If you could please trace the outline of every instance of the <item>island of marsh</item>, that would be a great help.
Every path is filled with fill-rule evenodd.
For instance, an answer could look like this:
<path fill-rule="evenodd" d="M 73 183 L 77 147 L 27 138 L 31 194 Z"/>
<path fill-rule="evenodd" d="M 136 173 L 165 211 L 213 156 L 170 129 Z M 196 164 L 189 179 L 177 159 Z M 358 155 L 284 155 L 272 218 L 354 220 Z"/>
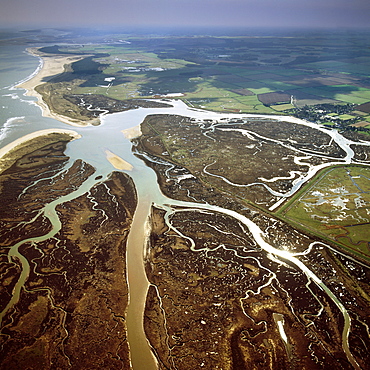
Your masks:
<path fill-rule="evenodd" d="M 213 187 L 267 210 L 288 192 L 292 190 L 294 183 L 305 176 L 312 167 L 330 164 L 335 157 L 337 162 L 343 160 L 344 152 L 326 133 L 313 128 L 286 121 L 260 118 L 256 117 L 236 120 L 197 120 L 186 117 L 170 115 L 164 116 L 151 115 L 147 117 L 142 126 L 143 135 L 137 140 L 138 150 L 155 156 L 176 166 L 172 169 L 165 166 L 163 168 L 165 178 L 160 180 L 164 188 L 173 193 L 176 189 L 180 198 L 190 192 L 191 196 L 200 200 L 192 191 L 192 184 L 196 179 L 208 187 Z M 164 163 L 154 160 L 148 161 L 149 165 L 157 167 Z M 317 154 L 311 157 L 313 151 Z"/>
<path fill-rule="evenodd" d="M 224 215 L 209 210 L 153 206 L 151 216 L 151 230 L 146 249 L 146 271 L 150 284 L 145 307 L 144 328 L 161 368 L 172 367 L 187 369 L 201 363 L 203 368 L 250 368 L 255 363 L 267 368 L 286 368 L 288 362 L 298 361 L 302 368 L 325 368 L 331 363 L 347 366 L 335 341 L 326 342 L 327 338 L 342 338 L 338 328 L 344 324 L 337 320 L 341 313 L 327 300 L 323 300 L 322 291 L 313 285 L 313 281 L 299 275 L 287 258 L 274 270 L 275 255 L 264 256 L 247 230 Z M 293 252 L 341 297 L 341 302 L 360 313 L 360 295 L 368 291 L 366 266 L 355 264 L 322 243 L 322 239 L 311 233 L 305 233 L 266 212 L 268 206 L 278 198 L 267 187 L 278 192 L 289 191 L 298 177 L 313 166 L 344 160 L 345 152 L 326 133 L 313 128 L 282 120 L 255 118 L 200 120 L 174 115 L 151 115 L 141 124 L 142 136 L 135 139 L 135 153 L 156 171 L 162 192 L 170 198 L 189 201 L 193 204 L 217 205 L 237 212 L 250 218 L 264 230 L 263 238 L 280 250 Z M 314 348 L 316 360 L 312 362 L 306 348 Z M 351 346 L 361 335 L 353 331 L 351 335 Z M 323 360 L 321 350 L 328 347 L 331 354 Z M 323 342 L 324 346 L 314 346 L 319 337 Z M 364 176 L 368 177 L 368 169 L 364 167 Z M 281 339 L 288 338 L 284 346 Z M 276 276 L 280 282 L 275 286 Z M 360 328 L 353 322 L 353 328 Z"/>

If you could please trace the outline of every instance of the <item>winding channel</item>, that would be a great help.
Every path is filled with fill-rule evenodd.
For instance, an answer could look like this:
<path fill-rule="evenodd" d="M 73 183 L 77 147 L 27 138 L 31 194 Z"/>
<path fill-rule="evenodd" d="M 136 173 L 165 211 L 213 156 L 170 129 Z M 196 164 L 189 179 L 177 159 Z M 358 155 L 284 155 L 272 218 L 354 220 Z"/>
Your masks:
<path fill-rule="evenodd" d="M 9 255 L 9 259 L 17 257 L 22 265 L 22 273 L 16 285 L 12 299 L 1 314 L 0 319 L 18 301 L 20 292 L 29 274 L 29 262 L 19 253 L 18 249 L 23 243 L 30 242 L 36 243 L 52 237 L 57 233 L 61 225 L 54 208 L 59 204 L 74 199 L 90 190 L 92 186 L 99 182 L 95 178 L 101 174 L 104 180 L 114 168 L 106 159 L 105 150 L 109 149 L 128 162 L 133 165 L 133 170 L 129 172 L 135 183 L 138 194 L 138 205 L 133 222 L 128 241 L 127 250 L 127 266 L 130 298 L 127 315 L 128 337 L 131 353 L 131 361 L 134 369 L 157 369 L 157 363 L 152 353 L 143 329 L 143 316 L 146 294 L 149 286 L 144 267 L 144 250 L 148 227 L 146 223 L 153 203 L 167 211 L 166 221 L 168 226 L 172 228 L 168 215 L 182 210 L 172 208 L 176 206 L 186 207 L 186 210 L 218 212 L 234 218 L 246 227 L 252 234 L 256 244 L 266 252 L 283 261 L 288 260 L 329 296 L 342 313 L 344 320 L 344 326 L 342 334 L 342 345 L 348 359 L 355 369 L 361 369 L 350 351 L 348 341 L 351 325 L 351 319 L 346 309 L 340 301 L 329 289 L 318 276 L 313 273 L 308 267 L 297 258 L 298 255 L 274 248 L 265 241 L 263 232 L 255 223 L 246 217 L 234 211 L 213 205 L 173 200 L 166 197 L 161 193 L 154 171 L 148 167 L 132 153 L 132 143 L 126 139 L 120 131 L 140 124 L 148 114 L 176 114 L 198 119 L 243 118 L 247 119 L 251 117 L 266 118 L 274 120 L 282 120 L 311 127 L 327 133 L 346 153 L 345 158 L 335 162 L 343 164 L 352 162 L 354 153 L 350 146 L 356 144 L 346 139 L 335 131 L 329 131 L 314 124 L 291 117 L 262 116 L 233 114 L 224 114 L 193 109 L 186 106 L 183 102 L 172 100 L 173 108 L 142 108 L 130 111 L 106 115 L 102 117 L 102 125 L 94 127 L 74 128 L 83 137 L 68 144 L 66 153 L 70 158 L 70 162 L 81 159 L 94 166 L 97 170 L 79 189 L 47 205 L 43 210 L 44 215 L 49 219 L 53 226 L 52 232 L 38 238 L 26 239 L 13 246 Z M 323 166 L 313 166 L 304 177 L 302 177 L 288 196 L 296 191 L 316 173 Z"/>

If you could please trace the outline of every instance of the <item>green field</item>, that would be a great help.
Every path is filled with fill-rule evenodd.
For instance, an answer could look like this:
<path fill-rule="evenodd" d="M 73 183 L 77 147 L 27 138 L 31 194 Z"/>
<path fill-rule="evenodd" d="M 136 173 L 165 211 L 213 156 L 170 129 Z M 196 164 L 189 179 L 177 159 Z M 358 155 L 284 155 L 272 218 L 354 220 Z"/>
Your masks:
<path fill-rule="evenodd" d="M 291 104 L 281 104 L 277 105 L 273 105 L 270 107 L 277 111 L 281 112 L 292 109 L 295 107 Z"/>
<path fill-rule="evenodd" d="M 279 211 L 280 215 L 290 221 L 326 239 L 330 239 L 345 248 L 365 258 L 370 259 L 370 167 L 344 166 L 330 169 L 322 173 L 307 187 Z"/>
<path fill-rule="evenodd" d="M 315 38 L 306 40 L 310 48 L 302 47 L 302 38 L 279 39 L 280 46 L 277 50 L 272 40 L 254 39 L 239 37 L 208 37 L 196 38 L 189 37 L 169 38 L 152 36 L 149 40 L 138 37 L 126 37 L 122 35 L 123 39 L 130 40 L 130 43 L 116 44 L 91 44 L 60 47 L 59 51 L 95 55 L 94 60 L 102 65 L 97 76 L 78 76 L 88 81 L 76 80 L 74 84 L 69 81 L 66 91 L 79 94 L 87 93 L 100 94 L 121 100 L 135 98 L 149 98 L 178 93 L 183 94 L 182 99 L 194 106 L 219 111 L 228 111 L 246 113 L 264 113 L 279 114 L 290 111 L 294 107 L 312 106 L 318 104 L 361 104 L 370 101 L 370 84 L 366 82 L 370 73 L 370 52 L 364 49 L 348 52 L 346 44 L 335 48 L 324 48 Z M 270 106 L 259 101 L 257 95 L 274 92 L 287 94 L 294 97 L 294 105 L 281 105 L 279 101 L 272 101 Z M 356 118 L 362 114 L 353 113 Z M 106 82 L 106 78 L 114 80 Z"/>

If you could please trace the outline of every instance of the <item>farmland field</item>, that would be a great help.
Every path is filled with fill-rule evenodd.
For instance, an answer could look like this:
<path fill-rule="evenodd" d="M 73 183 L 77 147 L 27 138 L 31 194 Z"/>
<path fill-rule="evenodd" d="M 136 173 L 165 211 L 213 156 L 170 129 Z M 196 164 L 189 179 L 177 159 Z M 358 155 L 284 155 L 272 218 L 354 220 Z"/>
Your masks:
<path fill-rule="evenodd" d="M 342 246 L 369 259 L 370 257 L 370 247 L 369 243 L 370 237 L 370 181 L 368 168 L 357 166 L 344 166 L 330 169 L 326 171 L 294 200 L 285 206 L 280 212 L 285 217 L 292 222 L 300 225 L 312 232 L 315 232 L 321 236 L 335 241 Z"/>
<path fill-rule="evenodd" d="M 179 97 L 191 106 L 219 111 L 248 113 L 294 114 L 295 109 L 322 104 L 342 105 L 348 107 L 370 103 L 370 49 L 361 49 L 363 34 L 349 35 L 350 41 L 330 46 L 330 40 L 335 40 L 335 34 L 305 35 L 304 46 L 298 34 L 288 37 L 269 36 L 265 37 L 218 37 L 206 36 L 199 38 L 190 36 L 167 38 L 154 35 L 147 39 L 125 35 L 116 36 L 109 42 L 96 45 L 66 45 L 57 52 L 93 55 L 93 59 L 98 65 L 99 71 L 91 75 L 83 75 L 82 71 L 74 71 L 75 79 L 57 88 L 66 93 L 81 94 L 101 94 L 118 100 L 142 98 L 164 97 L 170 94 L 183 94 Z M 360 121 L 361 114 L 353 112 L 354 121 Z M 56 52 L 57 48 L 53 47 L 45 51 Z"/>

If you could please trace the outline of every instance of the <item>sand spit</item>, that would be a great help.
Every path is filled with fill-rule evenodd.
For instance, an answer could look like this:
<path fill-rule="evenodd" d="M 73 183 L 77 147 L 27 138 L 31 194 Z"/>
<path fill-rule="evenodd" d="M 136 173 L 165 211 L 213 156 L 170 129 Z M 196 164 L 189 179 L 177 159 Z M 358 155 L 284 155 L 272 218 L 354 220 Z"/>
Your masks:
<path fill-rule="evenodd" d="M 122 170 L 131 171 L 133 168 L 133 166 L 129 163 L 117 155 L 113 153 L 108 150 L 105 150 L 107 160 L 117 169 Z"/>
<path fill-rule="evenodd" d="M 71 118 L 57 114 L 51 111 L 47 104 L 44 101 L 41 95 L 34 89 L 38 86 L 46 82 L 56 75 L 65 71 L 65 66 L 87 57 L 88 55 L 79 56 L 79 55 L 68 56 L 62 55 L 51 55 L 40 52 L 38 48 L 28 48 L 27 51 L 31 54 L 40 58 L 41 58 L 42 62 L 41 68 L 37 74 L 33 76 L 28 80 L 16 86 L 18 88 L 22 88 L 27 90 L 25 95 L 32 96 L 37 98 L 37 104 L 41 107 L 43 116 L 55 119 L 62 122 L 73 126 L 82 127 L 87 125 L 89 123 L 71 119 Z"/>
<path fill-rule="evenodd" d="M 11 166 L 25 151 L 35 150 L 53 142 L 56 142 L 62 140 L 73 140 L 77 139 L 81 137 L 77 132 L 71 130 L 59 129 L 48 129 L 44 130 L 40 130 L 24 136 L 12 142 L 0 149 L 0 173 Z"/>

